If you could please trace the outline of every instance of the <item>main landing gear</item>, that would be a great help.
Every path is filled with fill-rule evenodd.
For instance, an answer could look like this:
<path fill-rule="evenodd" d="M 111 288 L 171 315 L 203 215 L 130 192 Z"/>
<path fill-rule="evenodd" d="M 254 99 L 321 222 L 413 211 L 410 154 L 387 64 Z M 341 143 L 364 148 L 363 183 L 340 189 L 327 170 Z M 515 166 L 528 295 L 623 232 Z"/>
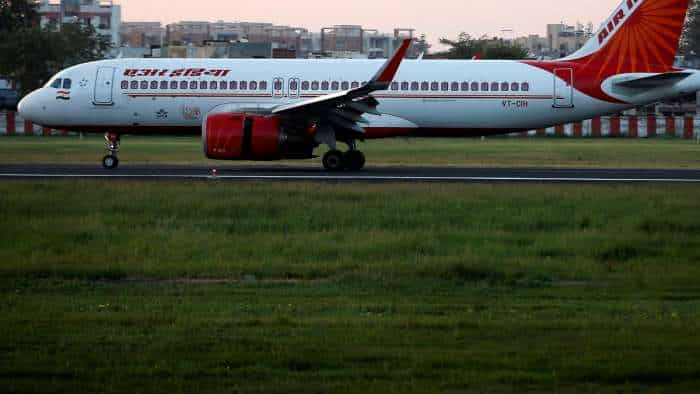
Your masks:
<path fill-rule="evenodd" d="M 351 149 L 344 153 L 334 149 L 327 152 L 323 158 L 323 165 L 326 170 L 335 172 L 344 170 L 353 171 L 360 171 L 364 166 L 366 161 L 364 155 L 361 151 L 357 150 L 355 144 L 351 143 L 349 145 Z"/>
<path fill-rule="evenodd" d="M 106 147 L 108 154 L 102 158 L 102 163 L 103 167 L 107 169 L 115 169 L 119 166 L 119 161 L 117 155 L 119 150 L 120 136 L 115 133 L 105 133 Z"/>

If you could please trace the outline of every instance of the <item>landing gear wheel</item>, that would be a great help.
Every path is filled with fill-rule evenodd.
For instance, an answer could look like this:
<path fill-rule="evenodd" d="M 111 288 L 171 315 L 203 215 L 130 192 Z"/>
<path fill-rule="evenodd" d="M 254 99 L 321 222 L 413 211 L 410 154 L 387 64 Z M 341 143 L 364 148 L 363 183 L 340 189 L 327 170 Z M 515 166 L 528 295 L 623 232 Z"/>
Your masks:
<path fill-rule="evenodd" d="M 342 152 L 337 150 L 331 150 L 324 155 L 322 160 L 324 168 L 329 171 L 342 171 L 344 168 L 344 156 Z"/>
<path fill-rule="evenodd" d="M 346 152 L 344 156 L 345 167 L 350 171 L 357 171 L 361 170 L 364 166 L 366 161 L 364 154 L 360 151 L 356 150 L 351 150 Z"/>
<path fill-rule="evenodd" d="M 109 169 L 114 169 L 118 167 L 119 161 L 117 157 L 113 155 L 106 155 L 102 160 L 102 164 L 104 168 Z"/>
<path fill-rule="evenodd" d="M 104 156 L 102 160 L 102 164 L 104 168 L 109 169 L 115 169 L 119 165 L 119 161 L 117 157 L 117 153 L 119 152 L 120 135 L 119 134 L 107 132 L 104 137 L 106 142 L 105 148 L 109 155 Z"/>

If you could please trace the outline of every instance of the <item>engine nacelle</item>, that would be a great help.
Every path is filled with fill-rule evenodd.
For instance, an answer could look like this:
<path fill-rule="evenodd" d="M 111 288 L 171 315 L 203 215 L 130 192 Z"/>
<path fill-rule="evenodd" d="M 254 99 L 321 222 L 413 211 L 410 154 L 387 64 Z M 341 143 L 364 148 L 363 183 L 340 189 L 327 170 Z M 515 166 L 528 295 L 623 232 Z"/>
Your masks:
<path fill-rule="evenodd" d="M 222 160 L 278 160 L 288 158 L 312 158 L 313 146 L 296 138 L 291 138 L 282 130 L 281 119 L 275 116 L 265 116 L 256 114 L 234 113 L 213 113 L 208 115 L 201 131 L 206 158 Z"/>

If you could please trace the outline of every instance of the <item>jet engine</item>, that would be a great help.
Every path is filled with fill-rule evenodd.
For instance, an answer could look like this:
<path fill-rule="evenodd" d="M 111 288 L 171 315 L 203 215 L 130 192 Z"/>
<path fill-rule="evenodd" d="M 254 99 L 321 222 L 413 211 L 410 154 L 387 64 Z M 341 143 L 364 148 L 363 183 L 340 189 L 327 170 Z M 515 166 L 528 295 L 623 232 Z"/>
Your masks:
<path fill-rule="evenodd" d="M 208 115 L 202 129 L 202 136 L 205 154 L 207 158 L 221 160 L 260 160 L 305 159 L 313 157 L 314 144 L 302 137 L 296 136 L 291 136 L 284 132 L 281 119 L 276 116 L 267 116 L 256 114 L 234 113 L 213 113 Z"/>

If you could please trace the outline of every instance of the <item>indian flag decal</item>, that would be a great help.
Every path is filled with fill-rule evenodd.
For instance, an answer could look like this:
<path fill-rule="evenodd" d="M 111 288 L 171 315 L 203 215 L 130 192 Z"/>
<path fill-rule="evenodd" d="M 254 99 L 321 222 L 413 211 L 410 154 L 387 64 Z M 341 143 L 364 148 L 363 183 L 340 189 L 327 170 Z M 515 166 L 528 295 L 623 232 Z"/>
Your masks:
<path fill-rule="evenodd" d="M 57 93 L 56 99 L 59 100 L 70 100 L 70 91 L 64 90 L 58 90 Z"/>

